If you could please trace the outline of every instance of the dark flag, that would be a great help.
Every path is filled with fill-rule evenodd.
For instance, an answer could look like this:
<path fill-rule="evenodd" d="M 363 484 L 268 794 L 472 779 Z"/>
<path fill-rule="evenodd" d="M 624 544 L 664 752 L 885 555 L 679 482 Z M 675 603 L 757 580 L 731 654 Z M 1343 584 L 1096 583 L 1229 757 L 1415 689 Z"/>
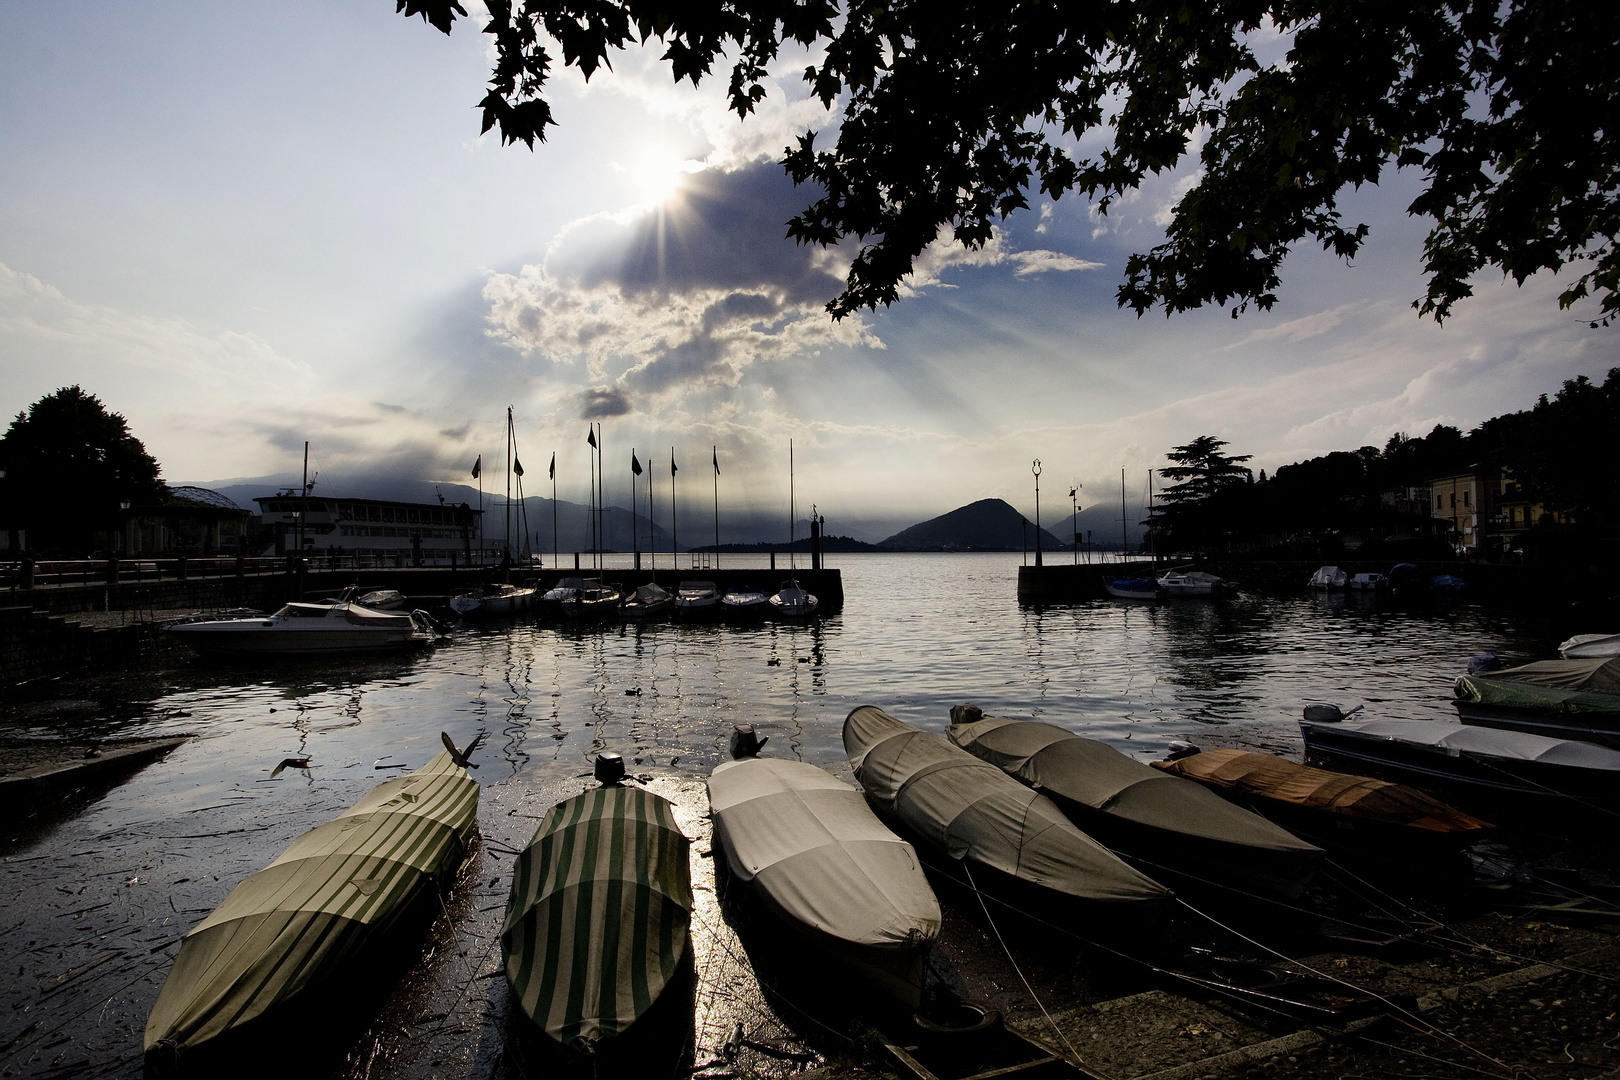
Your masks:
<path fill-rule="evenodd" d="M 519 459 L 514 456 L 513 474 L 521 478 L 524 474 L 524 470 Z"/>
<path fill-rule="evenodd" d="M 713 449 L 713 465 L 716 476 L 720 474 L 717 457 L 717 447 Z"/>
<path fill-rule="evenodd" d="M 672 479 L 678 472 L 675 460 L 672 453 L 671 464 L 671 471 Z"/>
<path fill-rule="evenodd" d="M 643 473 L 643 469 L 633 449 L 631 468 L 634 475 L 638 476 Z"/>
<path fill-rule="evenodd" d="M 594 427 L 589 429 L 588 440 L 589 445 L 594 448 L 598 446 L 596 438 Z"/>
<path fill-rule="evenodd" d="M 481 473 L 481 453 L 475 461 L 475 463 L 471 471 L 472 478 L 476 479 L 480 477 Z"/>
<path fill-rule="evenodd" d="M 555 453 L 552 454 L 550 468 L 550 479 L 555 479 Z"/>

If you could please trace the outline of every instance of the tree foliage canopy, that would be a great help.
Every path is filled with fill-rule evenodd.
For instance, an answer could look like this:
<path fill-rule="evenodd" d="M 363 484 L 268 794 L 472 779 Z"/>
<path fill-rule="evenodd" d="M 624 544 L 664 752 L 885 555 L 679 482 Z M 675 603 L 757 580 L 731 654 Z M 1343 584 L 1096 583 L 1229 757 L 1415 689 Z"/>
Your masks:
<path fill-rule="evenodd" d="M 632 0 L 488 0 L 497 58 L 483 106 L 483 128 L 530 146 L 555 122 L 544 92 L 557 53 L 588 78 L 624 46 L 657 40 L 676 80 L 707 78 L 717 61 L 730 61 L 730 108 L 746 117 L 763 98 L 767 68 L 790 42 L 824 50 L 803 76 L 822 103 L 844 107 L 837 140 L 826 147 L 809 131 L 783 157 L 788 173 L 824 193 L 787 225 L 788 236 L 810 243 L 860 242 L 843 292 L 827 305 L 835 317 L 892 302 L 919 254 L 941 234 L 972 248 L 990 241 L 994 222 L 1027 205 L 1032 187 L 1051 198 L 1078 191 L 1102 211 L 1150 177 L 1182 165 L 1198 137 L 1200 175 L 1174 212 L 1164 243 L 1130 258 L 1117 297 L 1122 307 L 1176 312 L 1212 303 L 1272 307 L 1282 259 L 1307 239 L 1348 260 L 1366 241 L 1368 226 L 1343 218 L 1337 199 L 1395 166 L 1421 170 L 1426 187 L 1408 209 L 1434 221 L 1424 251 L 1427 291 L 1413 305 L 1439 321 L 1471 291 L 1470 278 L 1490 266 L 1522 282 L 1537 271 L 1577 264 L 1559 302 L 1598 295 L 1604 323 L 1619 312 L 1620 5 L 1577 0 L 1081 0 L 849 0 L 710 0 L 685 4 Z M 466 12 L 456 0 L 397 0 L 397 10 L 446 31 Z M 1262 61 L 1255 45 L 1277 31 L 1292 38 L 1282 61 Z M 1095 132 L 1104 143 L 1087 157 L 1070 153 L 1075 140 Z"/>
<path fill-rule="evenodd" d="M 42 398 L 17 415 L 0 441 L 0 501 L 9 527 L 28 529 L 30 549 L 88 551 L 95 531 L 117 527 L 123 503 L 148 506 L 161 502 L 166 494 L 158 464 L 129 430 L 124 416 L 108 412 L 98 397 L 72 384 Z"/>

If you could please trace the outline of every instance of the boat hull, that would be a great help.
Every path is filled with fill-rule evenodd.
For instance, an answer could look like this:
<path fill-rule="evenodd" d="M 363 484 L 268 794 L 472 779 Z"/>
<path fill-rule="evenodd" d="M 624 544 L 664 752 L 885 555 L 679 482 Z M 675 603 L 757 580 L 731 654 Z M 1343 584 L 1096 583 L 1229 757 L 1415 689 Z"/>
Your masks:
<path fill-rule="evenodd" d="M 274 626 L 267 620 L 246 619 L 182 624 L 169 627 L 169 634 L 200 653 L 219 656 L 315 656 L 407 650 L 427 643 L 425 636 L 416 630 L 387 627 L 331 627 L 290 625 Z"/>

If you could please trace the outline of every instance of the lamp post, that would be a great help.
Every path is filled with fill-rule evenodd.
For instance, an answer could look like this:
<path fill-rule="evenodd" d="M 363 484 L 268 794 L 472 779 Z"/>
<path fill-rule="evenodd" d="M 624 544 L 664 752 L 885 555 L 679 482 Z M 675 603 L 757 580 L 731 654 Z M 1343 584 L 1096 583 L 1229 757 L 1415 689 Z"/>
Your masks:
<path fill-rule="evenodd" d="M 1034 459 L 1032 466 L 1032 472 L 1035 478 L 1036 527 L 1035 546 L 1035 564 L 1038 568 L 1042 565 L 1041 532 L 1039 508 L 1039 477 L 1041 473 L 1041 463 L 1039 459 Z"/>
<path fill-rule="evenodd" d="M 1071 535 L 1073 546 L 1073 564 L 1078 565 L 1078 553 L 1080 544 L 1077 523 L 1078 506 L 1077 497 L 1078 491 L 1082 485 L 1077 479 L 1071 487 L 1070 495 L 1071 499 Z"/>

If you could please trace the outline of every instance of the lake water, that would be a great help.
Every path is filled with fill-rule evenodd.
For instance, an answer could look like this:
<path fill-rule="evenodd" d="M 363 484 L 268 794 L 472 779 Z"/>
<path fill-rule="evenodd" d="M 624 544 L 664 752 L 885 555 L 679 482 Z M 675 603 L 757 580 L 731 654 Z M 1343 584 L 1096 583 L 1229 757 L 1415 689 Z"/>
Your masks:
<path fill-rule="evenodd" d="M 201 737 L 75 814 L 5 844 L 0 962 L 17 973 L 0 1015 L 0 1067 L 30 1076 L 84 1057 L 96 1074 L 138 1076 L 140 1031 L 179 935 L 295 836 L 353 803 L 371 784 L 430 758 L 444 730 L 461 746 L 487 730 L 478 777 L 486 787 L 480 817 L 491 854 L 480 864 L 462 951 L 485 956 L 505 884 L 500 845 L 520 846 L 549 801 L 580 789 L 595 751 L 613 749 L 681 804 L 683 827 L 702 839 L 702 780 L 722 758 L 732 725 L 750 723 L 771 741 L 766 753 L 797 756 L 848 777 L 840 731 L 849 710 L 869 702 L 921 727 L 943 730 L 951 705 L 971 700 L 988 713 L 1046 720 L 1097 737 L 1144 760 L 1162 756 L 1171 739 L 1298 752 L 1297 719 L 1305 702 L 1366 703 L 1368 716 L 1451 719 L 1450 684 L 1473 654 L 1490 649 L 1510 664 L 1550 655 L 1564 629 L 1539 619 L 1459 602 L 1412 612 L 1362 594 L 1175 600 L 1154 606 L 1108 600 L 1034 610 L 1015 603 L 1018 555 L 883 555 L 829 557 L 844 575 L 845 608 L 810 625 L 659 625 L 581 629 L 524 622 L 460 630 L 444 645 L 414 658 L 252 667 L 204 661 L 175 650 L 144 669 L 62 680 L 0 704 L 0 736 L 196 734 Z M 424 993 L 448 992 L 460 979 L 438 968 Z M 733 1015 L 712 1002 L 708 1028 L 729 1030 Z M 284 758 L 306 756 L 311 769 L 269 774 Z M 488 1017 L 465 1028 L 488 1044 Z M 425 1064 L 390 1075 L 430 1075 Z"/>

